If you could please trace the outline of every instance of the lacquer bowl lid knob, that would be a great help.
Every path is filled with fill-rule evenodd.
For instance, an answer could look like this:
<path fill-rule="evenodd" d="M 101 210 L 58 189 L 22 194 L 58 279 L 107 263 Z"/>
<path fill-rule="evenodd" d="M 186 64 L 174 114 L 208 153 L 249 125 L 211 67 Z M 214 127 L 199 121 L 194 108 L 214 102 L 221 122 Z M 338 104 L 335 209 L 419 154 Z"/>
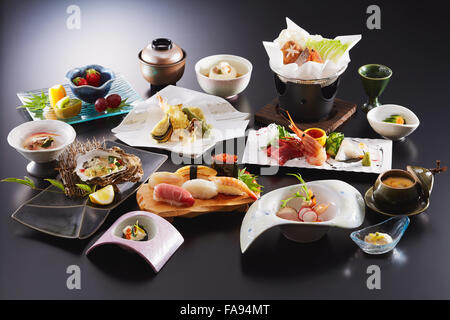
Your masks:
<path fill-rule="evenodd" d="M 165 38 L 157 38 L 152 41 L 149 45 L 142 50 L 141 57 L 142 60 L 150 64 L 165 65 L 176 63 L 182 60 L 184 55 L 182 49 L 176 44 L 169 39 Z"/>

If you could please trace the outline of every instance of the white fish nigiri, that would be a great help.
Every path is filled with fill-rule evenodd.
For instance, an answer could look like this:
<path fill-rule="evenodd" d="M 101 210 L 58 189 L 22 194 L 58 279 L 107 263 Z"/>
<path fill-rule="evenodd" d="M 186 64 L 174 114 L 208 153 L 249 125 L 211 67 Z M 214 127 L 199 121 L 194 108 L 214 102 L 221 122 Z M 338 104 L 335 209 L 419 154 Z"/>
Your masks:
<path fill-rule="evenodd" d="M 183 182 L 182 188 L 190 192 L 193 197 L 197 199 L 202 199 L 204 200 L 213 198 L 218 195 L 218 190 L 217 186 L 214 182 L 202 179 L 194 179 Z"/>
<path fill-rule="evenodd" d="M 335 157 L 335 160 L 340 161 L 344 161 L 354 159 L 362 159 L 364 155 L 364 151 L 365 145 L 361 143 L 357 144 L 359 143 L 354 142 L 349 139 L 344 139 L 341 144 L 337 153 Z"/>
<path fill-rule="evenodd" d="M 181 186 L 185 180 L 184 179 L 181 175 L 175 173 L 169 172 L 159 171 L 161 172 L 154 172 L 149 178 L 148 183 L 151 188 L 153 188 L 157 185 L 161 183 L 165 183 L 178 186 Z"/>

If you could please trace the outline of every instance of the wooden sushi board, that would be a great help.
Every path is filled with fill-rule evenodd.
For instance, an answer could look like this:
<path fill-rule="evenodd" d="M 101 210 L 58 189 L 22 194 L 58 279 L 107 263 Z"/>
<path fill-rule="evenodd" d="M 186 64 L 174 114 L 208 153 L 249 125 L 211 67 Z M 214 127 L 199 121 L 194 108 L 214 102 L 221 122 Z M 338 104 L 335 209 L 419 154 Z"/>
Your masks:
<path fill-rule="evenodd" d="M 357 106 L 356 104 L 336 98 L 334 104 L 334 105 L 329 117 L 319 122 L 301 123 L 295 123 L 301 130 L 305 130 L 309 128 L 320 128 L 327 132 L 327 134 L 334 131 L 352 116 L 356 112 Z M 267 125 L 274 123 L 281 125 L 287 126 L 288 122 L 283 118 L 279 112 L 278 105 L 278 98 L 276 98 L 255 113 L 255 122 L 258 122 Z"/>
<path fill-rule="evenodd" d="M 137 190 L 137 202 L 141 210 L 151 212 L 165 218 L 180 217 L 178 216 L 187 217 L 192 217 L 211 212 L 225 212 L 246 210 L 249 204 L 256 201 L 246 195 L 238 196 L 232 196 L 221 194 L 218 195 L 212 199 L 207 200 L 195 199 L 194 205 L 190 207 L 176 207 L 153 199 L 153 189 L 148 184 L 144 184 Z"/>

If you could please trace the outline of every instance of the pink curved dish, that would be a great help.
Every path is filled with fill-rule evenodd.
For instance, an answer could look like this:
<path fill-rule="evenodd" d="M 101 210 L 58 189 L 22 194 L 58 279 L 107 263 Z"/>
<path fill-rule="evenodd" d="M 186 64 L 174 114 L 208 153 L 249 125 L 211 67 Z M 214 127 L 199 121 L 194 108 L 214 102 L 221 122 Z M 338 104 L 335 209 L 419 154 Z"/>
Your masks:
<path fill-rule="evenodd" d="M 106 244 L 115 244 L 125 249 L 139 254 L 152 268 L 156 272 L 158 272 L 184 241 L 183 237 L 169 222 L 155 214 L 144 211 L 133 211 L 121 216 L 94 244 L 86 251 L 86 255 L 90 253 L 96 247 Z M 121 237 L 121 233 L 124 226 L 128 224 L 133 224 L 139 219 L 139 223 L 144 225 L 149 239 L 145 241 L 137 241 L 127 240 Z"/>

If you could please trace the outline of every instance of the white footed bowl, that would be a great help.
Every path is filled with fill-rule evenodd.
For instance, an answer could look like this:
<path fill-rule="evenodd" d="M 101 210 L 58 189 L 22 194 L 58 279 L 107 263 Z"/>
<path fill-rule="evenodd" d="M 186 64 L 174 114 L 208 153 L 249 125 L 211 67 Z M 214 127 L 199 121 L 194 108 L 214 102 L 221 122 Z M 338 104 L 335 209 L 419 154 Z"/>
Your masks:
<path fill-rule="evenodd" d="M 281 205 L 281 200 L 289 198 L 293 194 L 298 191 L 301 185 L 294 185 L 282 188 L 269 192 L 252 204 L 245 216 L 242 223 L 240 233 L 240 238 L 241 252 L 244 253 L 253 242 L 264 232 L 274 227 L 279 226 L 284 236 L 292 241 L 306 243 L 316 241 L 323 237 L 327 233 L 329 229 L 333 227 L 350 229 L 359 227 L 363 222 L 365 215 L 365 204 L 362 195 L 352 186 L 340 180 L 319 180 L 306 183 L 307 187 L 312 189 L 315 195 L 318 203 L 327 203 L 331 206 L 320 216 L 325 220 L 321 222 L 300 222 L 288 220 L 281 218 L 276 215 Z M 289 206 L 298 210 L 300 207 L 301 199 L 294 199 L 300 201 L 298 204 L 289 202 Z"/>
<path fill-rule="evenodd" d="M 380 135 L 388 139 L 395 140 L 402 140 L 416 130 L 420 123 L 419 119 L 412 111 L 407 108 L 403 107 L 399 105 L 387 104 L 374 108 L 367 113 L 367 119 L 372 129 Z M 382 121 L 392 115 L 401 115 L 405 120 L 406 124 L 403 125 L 384 122 Z"/>
<path fill-rule="evenodd" d="M 207 93 L 225 98 L 229 98 L 238 94 L 245 90 L 249 83 L 251 77 L 252 65 L 247 59 L 233 55 L 220 54 L 222 55 L 215 55 L 206 57 L 198 61 L 195 65 L 195 70 L 198 82 L 201 88 Z M 237 72 L 240 76 L 236 78 L 227 80 L 222 80 L 212 79 L 207 76 L 209 73 L 210 68 L 221 61 L 225 61 L 235 68 Z"/>
<path fill-rule="evenodd" d="M 67 146 L 71 144 L 75 139 L 76 133 L 72 126 L 62 121 L 56 120 L 42 120 L 38 121 L 32 121 L 26 122 L 12 129 L 8 135 L 7 142 L 27 159 L 39 163 L 47 163 L 57 159 Z M 23 147 L 25 139 L 34 133 L 38 133 L 39 132 L 47 132 L 57 134 L 59 144 L 56 148 L 45 150 L 28 150 Z"/>

